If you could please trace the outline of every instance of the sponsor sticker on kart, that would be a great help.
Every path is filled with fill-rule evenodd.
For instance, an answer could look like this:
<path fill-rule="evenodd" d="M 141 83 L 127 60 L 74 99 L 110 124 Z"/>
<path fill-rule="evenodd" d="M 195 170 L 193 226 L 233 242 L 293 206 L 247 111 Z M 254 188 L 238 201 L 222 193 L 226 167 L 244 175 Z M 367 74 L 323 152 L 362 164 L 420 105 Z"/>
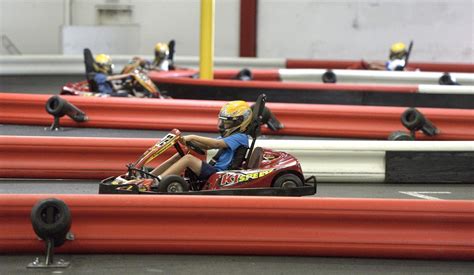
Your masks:
<path fill-rule="evenodd" d="M 152 148 L 161 148 L 157 151 L 150 157 L 148 159 L 145 163 L 146 164 L 150 162 L 159 155 L 170 147 L 173 146 L 173 140 L 178 138 L 176 135 L 169 133 L 157 144 Z M 146 157 L 148 157 L 148 154 L 145 154 Z"/>
<path fill-rule="evenodd" d="M 273 167 L 272 169 L 260 170 L 256 170 L 237 172 L 229 172 L 222 175 L 220 181 L 219 185 L 222 186 L 228 186 L 242 183 L 263 177 L 269 174 L 274 170 L 275 170 Z"/>

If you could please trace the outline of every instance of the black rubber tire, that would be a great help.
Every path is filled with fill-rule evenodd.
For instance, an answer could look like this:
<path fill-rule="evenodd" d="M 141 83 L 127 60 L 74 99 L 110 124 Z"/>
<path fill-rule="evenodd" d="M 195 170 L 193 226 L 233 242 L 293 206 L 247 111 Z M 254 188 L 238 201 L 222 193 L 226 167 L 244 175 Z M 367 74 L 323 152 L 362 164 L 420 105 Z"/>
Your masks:
<path fill-rule="evenodd" d="M 65 103 L 65 101 L 60 97 L 56 95 L 51 97 L 50 97 L 46 103 L 45 107 L 47 112 L 52 115 L 55 116 L 59 116 L 61 117 L 65 115 L 64 107 Z"/>
<path fill-rule="evenodd" d="M 425 119 L 424 117 L 417 109 L 413 108 L 409 108 L 403 112 L 401 116 L 401 123 L 408 129 L 412 131 L 417 131 L 421 129 L 424 125 L 425 123 Z"/>
<path fill-rule="evenodd" d="M 395 141 L 410 141 L 415 139 L 410 135 L 410 134 L 403 131 L 397 131 L 393 132 L 389 135 L 388 140 Z"/>
<path fill-rule="evenodd" d="M 285 188 L 303 186 L 303 182 L 301 179 L 301 178 L 294 174 L 284 174 L 279 176 L 278 177 L 275 181 L 274 180 L 273 187 Z"/>
<path fill-rule="evenodd" d="M 449 73 L 444 73 L 439 79 L 438 83 L 440 84 L 438 85 L 459 85 L 459 83 L 455 81 Z"/>
<path fill-rule="evenodd" d="M 66 235 L 62 236 L 61 236 L 54 238 L 54 247 L 59 247 L 61 246 L 67 241 L 66 236 Z"/>
<path fill-rule="evenodd" d="M 337 78 L 334 72 L 330 70 L 328 70 L 322 75 L 322 79 L 323 83 L 335 83 L 337 82 Z"/>
<path fill-rule="evenodd" d="M 248 81 L 253 80 L 253 75 L 251 71 L 249 69 L 245 68 L 238 72 L 238 73 L 235 79 L 243 81 Z"/>
<path fill-rule="evenodd" d="M 181 177 L 176 175 L 168 175 L 170 176 L 165 176 L 159 183 L 157 188 L 158 192 L 169 193 L 176 193 L 187 192 L 190 190 L 190 186 L 188 182 Z"/>
<path fill-rule="evenodd" d="M 55 239 L 55 246 L 61 245 L 70 229 L 72 220 L 71 214 L 69 208 L 63 201 L 53 198 L 45 199 L 38 202 L 33 206 L 31 213 L 31 220 L 34 231 L 41 239 L 45 240 L 51 238 Z M 47 212 L 49 208 L 53 216 L 53 220 L 47 220 Z"/>

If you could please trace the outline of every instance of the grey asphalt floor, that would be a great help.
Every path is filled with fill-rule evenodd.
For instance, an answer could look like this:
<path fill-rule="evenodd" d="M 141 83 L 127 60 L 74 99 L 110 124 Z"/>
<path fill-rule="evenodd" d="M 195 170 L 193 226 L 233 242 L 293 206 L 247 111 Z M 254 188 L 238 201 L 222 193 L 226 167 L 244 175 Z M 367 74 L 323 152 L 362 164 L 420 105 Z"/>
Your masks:
<path fill-rule="evenodd" d="M 313 197 L 318 198 L 328 197 L 329 198 L 365 198 L 388 199 L 429 199 L 452 200 L 474 200 L 474 189 L 471 184 L 426 184 L 422 183 L 402 184 L 370 183 L 318 183 L 318 193 Z M 27 179 L 0 179 L 0 194 L 97 194 L 99 180 L 51 180 L 45 179 L 41 180 Z"/>
<path fill-rule="evenodd" d="M 123 274 L 191 274 L 195 275 L 220 274 L 232 275 L 237 274 L 255 275 L 300 274 L 333 274 L 337 275 L 348 274 L 362 274 L 366 275 L 379 274 L 418 274 L 443 275 L 452 274 L 460 275 L 471 274 L 474 269 L 474 263 L 458 261 L 441 261 L 389 259 L 340 258 L 318 257 L 284 257 L 262 256 L 227 256 L 205 255 L 127 255 L 123 254 L 113 255 L 56 255 L 55 259 L 63 259 L 71 262 L 71 266 L 64 269 L 27 269 L 26 265 L 39 255 L 12 255 L 0 256 L 0 273 L 5 275 L 16 274 L 112 274 L 116 275 Z"/>
<path fill-rule="evenodd" d="M 59 94 L 59 93 L 64 85 L 69 82 L 77 82 L 85 80 L 85 74 L 83 75 L 45 75 L 17 76 L 0 76 L 0 92 L 16 93 L 47 94 Z"/>
<path fill-rule="evenodd" d="M 63 127 L 58 131 L 52 131 L 46 130 L 47 126 L 18 125 L 4 124 L 0 124 L 0 135 L 25 136 L 49 136 L 66 137 L 70 136 L 79 137 L 112 137 L 135 138 L 161 138 L 167 134 L 167 131 L 147 130 L 114 129 L 92 128 L 83 128 Z M 263 135 L 258 138 L 261 139 L 276 139 L 280 140 L 297 139 L 316 139 L 313 137 L 295 136 Z M 183 132 L 184 135 L 189 134 L 196 134 L 209 137 L 218 137 L 217 128 L 215 133 L 191 132 Z M 326 139 L 334 139 L 332 138 L 323 138 L 318 137 L 319 140 Z"/>

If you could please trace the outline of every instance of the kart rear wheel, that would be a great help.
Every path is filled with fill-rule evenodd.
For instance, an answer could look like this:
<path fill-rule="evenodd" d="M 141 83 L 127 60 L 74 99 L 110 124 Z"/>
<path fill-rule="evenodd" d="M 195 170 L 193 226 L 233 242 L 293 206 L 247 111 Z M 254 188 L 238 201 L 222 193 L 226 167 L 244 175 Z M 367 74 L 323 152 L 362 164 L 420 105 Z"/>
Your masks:
<path fill-rule="evenodd" d="M 176 175 L 171 175 L 163 178 L 158 185 L 158 189 L 157 187 L 158 192 L 171 193 L 178 193 L 187 192 L 190 190 L 190 186 L 188 182 L 181 177 Z"/>
<path fill-rule="evenodd" d="M 273 185 L 275 187 L 283 188 L 284 189 L 296 187 L 303 186 L 303 182 L 297 175 L 291 174 L 283 174 L 276 179 Z"/>

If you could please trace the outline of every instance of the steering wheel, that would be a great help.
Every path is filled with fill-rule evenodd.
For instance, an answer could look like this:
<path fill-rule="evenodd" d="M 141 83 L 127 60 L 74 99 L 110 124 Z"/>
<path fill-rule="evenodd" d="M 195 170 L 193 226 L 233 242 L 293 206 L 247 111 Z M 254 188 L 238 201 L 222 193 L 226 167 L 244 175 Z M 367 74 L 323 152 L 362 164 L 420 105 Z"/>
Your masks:
<path fill-rule="evenodd" d="M 187 141 L 189 142 L 186 142 L 186 146 L 188 147 L 197 153 L 201 155 L 205 155 L 207 153 L 204 150 L 195 143 L 191 141 Z"/>

